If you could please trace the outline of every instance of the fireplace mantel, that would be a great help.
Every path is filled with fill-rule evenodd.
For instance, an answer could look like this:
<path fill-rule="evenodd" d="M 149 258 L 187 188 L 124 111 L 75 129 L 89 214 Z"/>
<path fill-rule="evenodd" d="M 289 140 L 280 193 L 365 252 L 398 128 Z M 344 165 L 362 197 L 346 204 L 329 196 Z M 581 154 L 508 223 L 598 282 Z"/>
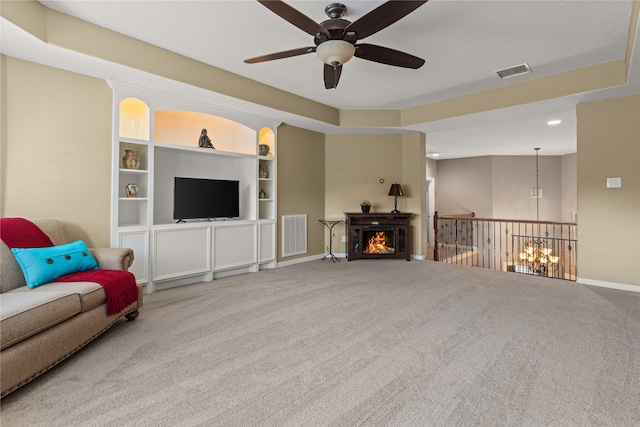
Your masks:
<path fill-rule="evenodd" d="M 412 213 L 345 213 L 346 219 L 347 243 L 347 256 L 348 260 L 372 258 L 403 258 L 410 261 L 409 222 Z M 373 244 L 379 241 L 381 245 Z"/>

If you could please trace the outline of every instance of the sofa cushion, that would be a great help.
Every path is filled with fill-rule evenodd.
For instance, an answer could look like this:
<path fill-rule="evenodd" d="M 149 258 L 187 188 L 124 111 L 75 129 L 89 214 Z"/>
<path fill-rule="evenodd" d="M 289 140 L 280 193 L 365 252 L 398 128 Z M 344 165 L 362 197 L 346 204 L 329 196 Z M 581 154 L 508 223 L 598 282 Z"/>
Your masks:
<path fill-rule="evenodd" d="M 64 321 L 80 312 L 81 308 L 80 296 L 74 293 L 59 291 L 52 291 L 48 292 L 8 292 L 0 295 L 0 349 L 3 349 L 23 340 Z"/>
<path fill-rule="evenodd" d="M 106 295 L 103 287 L 97 283 L 93 282 L 83 282 L 51 282 L 41 286 L 31 289 L 26 286 L 11 291 L 11 293 L 20 292 L 28 293 L 45 292 L 56 292 L 75 293 L 79 296 L 81 304 L 81 312 L 86 312 L 98 306 L 106 303 Z"/>
<path fill-rule="evenodd" d="M 11 251 L 11 250 L 4 242 L 0 241 L 0 293 L 6 292 L 16 288 L 18 288 L 26 286 L 26 282 L 22 271 Z"/>
<path fill-rule="evenodd" d="M 50 282 L 55 279 L 64 275 L 82 271 L 99 269 L 96 261 L 82 240 L 79 240 L 74 242 L 62 245 L 42 248 L 12 248 L 12 251 L 22 270 L 28 287 L 32 288 Z"/>

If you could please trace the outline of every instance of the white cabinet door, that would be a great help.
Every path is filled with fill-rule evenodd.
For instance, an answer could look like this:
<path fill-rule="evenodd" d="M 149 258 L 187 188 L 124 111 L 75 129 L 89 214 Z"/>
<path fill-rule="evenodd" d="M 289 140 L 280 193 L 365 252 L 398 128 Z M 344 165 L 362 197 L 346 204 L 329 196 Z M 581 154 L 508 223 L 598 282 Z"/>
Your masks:
<path fill-rule="evenodd" d="M 259 261 L 262 263 L 267 261 L 271 261 L 275 260 L 275 223 L 262 223 L 259 225 L 260 229 L 260 244 Z"/>
<path fill-rule="evenodd" d="M 153 280 L 162 280 L 193 275 L 206 273 L 211 270 L 211 227 L 205 227 L 161 229 L 154 230 Z"/>
<path fill-rule="evenodd" d="M 256 264 L 257 260 L 257 223 L 229 226 L 214 227 L 214 271 L 217 271 Z"/>
<path fill-rule="evenodd" d="M 119 242 L 118 246 L 122 248 L 131 248 L 134 252 L 134 260 L 129 270 L 131 272 L 135 275 L 137 283 L 148 283 L 148 263 L 149 259 L 148 252 L 148 230 L 143 230 L 141 231 L 137 231 L 119 232 L 118 236 Z"/>

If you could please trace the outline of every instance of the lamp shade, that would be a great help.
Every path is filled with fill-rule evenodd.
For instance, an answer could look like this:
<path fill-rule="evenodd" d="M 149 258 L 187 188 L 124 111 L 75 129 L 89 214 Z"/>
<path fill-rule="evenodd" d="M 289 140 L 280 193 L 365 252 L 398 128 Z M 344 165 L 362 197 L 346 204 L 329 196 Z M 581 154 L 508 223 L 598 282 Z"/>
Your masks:
<path fill-rule="evenodd" d="M 395 183 L 393 184 L 392 184 L 389 190 L 388 196 L 394 196 L 396 197 L 403 196 L 403 192 L 402 188 L 400 184 Z"/>
<path fill-rule="evenodd" d="M 327 40 L 316 47 L 316 52 L 323 62 L 329 65 L 342 65 L 351 59 L 355 53 L 355 46 L 347 41 L 341 40 Z"/>

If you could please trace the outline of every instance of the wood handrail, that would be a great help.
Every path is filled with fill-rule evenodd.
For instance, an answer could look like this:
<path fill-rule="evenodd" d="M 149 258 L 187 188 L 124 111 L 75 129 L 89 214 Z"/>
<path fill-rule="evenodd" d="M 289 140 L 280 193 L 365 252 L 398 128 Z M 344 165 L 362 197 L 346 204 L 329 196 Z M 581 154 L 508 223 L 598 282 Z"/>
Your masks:
<path fill-rule="evenodd" d="M 440 218 L 450 219 L 465 218 L 474 218 L 476 214 L 474 213 L 476 212 L 473 212 L 469 213 L 464 213 L 458 214 L 444 215 L 438 217 Z"/>
<path fill-rule="evenodd" d="M 468 217 L 468 221 L 476 221 L 499 222 L 521 223 L 534 224 L 541 224 L 558 225 L 577 226 L 577 223 L 563 222 L 544 221 L 530 220 L 502 219 L 488 218 L 484 218 Z M 453 220 L 457 220 L 461 219 L 461 215 L 448 215 L 446 216 L 439 216 L 438 219 Z"/>

